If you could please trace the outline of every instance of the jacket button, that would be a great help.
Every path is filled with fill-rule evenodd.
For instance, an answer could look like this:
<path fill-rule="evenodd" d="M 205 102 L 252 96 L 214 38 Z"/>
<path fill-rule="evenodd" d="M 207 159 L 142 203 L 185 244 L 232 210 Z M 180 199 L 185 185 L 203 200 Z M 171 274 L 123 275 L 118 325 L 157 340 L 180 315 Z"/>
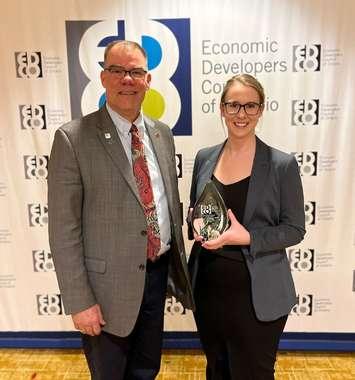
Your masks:
<path fill-rule="evenodd" d="M 146 236 L 147 235 L 147 231 L 146 230 L 142 230 L 141 232 L 141 236 Z"/>
<path fill-rule="evenodd" d="M 139 268 L 139 270 L 143 271 L 145 269 L 145 265 L 144 264 L 140 264 L 138 268 Z"/>

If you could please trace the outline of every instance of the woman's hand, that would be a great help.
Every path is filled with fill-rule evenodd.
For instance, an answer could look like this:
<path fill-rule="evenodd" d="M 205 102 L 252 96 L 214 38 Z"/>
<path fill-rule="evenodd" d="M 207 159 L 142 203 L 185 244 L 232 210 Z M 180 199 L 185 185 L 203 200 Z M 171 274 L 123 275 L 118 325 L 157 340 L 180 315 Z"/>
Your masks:
<path fill-rule="evenodd" d="M 211 250 L 219 249 L 225 245 L 250 245 L 250 235 L 243 225 L 239 223 L 231 210 L 229 208 L 228 212 L 228 216 L 230 220 L 231 224 L 229 228 L 216 239 L 210 240 L 203 243 L 201 247 Z"/>
<path fill-rule="evenodd" d="M 189 212 L 188 217 L 191 222 L 191 224 L 195 241 L 202 242 L 204 241 L 203 237 L 197 234 L 194 228 L 193 229 L 192 216 L 193 208 L 189 208 Z M 198 223 L 198 220 L 193 221 L 196 223 Z M 202 223 L 202 219 L 201 217 L 201 221 Z"/>

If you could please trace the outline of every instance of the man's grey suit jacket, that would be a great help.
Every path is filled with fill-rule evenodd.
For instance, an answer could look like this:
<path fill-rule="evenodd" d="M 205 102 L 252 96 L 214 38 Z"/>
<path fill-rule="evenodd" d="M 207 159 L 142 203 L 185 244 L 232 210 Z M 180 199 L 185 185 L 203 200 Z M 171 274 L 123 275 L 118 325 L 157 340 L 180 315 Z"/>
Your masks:
<path fill-rule="evenodd" d="M 296 300 L 295 290 L 285 248 L 297 244 L 303 239 L 305 232 L 305 221 L 303 191 L 297 163 L 294 157 L 271 147 L 256 137 L 256 151 L 250 179 L 243 221 L 239 220 L 250 233 L 251 240 L 250 247 L 242 246 L 242 250 L 245 257 L 251 280 L 252 298 L 253 304 L 257 318 L 262 321 L 271 321 L 289 313 Z M 193 207 L 203 190 L 205 185 L 211 178 L 224 145 L 224 143 L 200 150 L 196 156 L 193 175 L 190 198 L 190 207 Z M 189 266 L 193 287 L 195 283 L 201 244 L 195 242 L 189 260 Z"/>
<path fill-rule="evenodd" d="M 101 307 L 106 324 L 103 330 L 119 336 L 127 336 L 133 329 L 141 304 L 145 281 L 146 248 L 147 244 L 146 221 L 132 169 L 114 125 L 105 107 L 80 119 L 72 121 L 57 130 L 55 136 L 50 157 L 48 183 L 49 239 L 64 307 L 67 314 L 74 314 L 98 303 Z M 187 308 L 193 308 L 192 292 L 188 277 L 184 245 L 181 228 L 182 221 L 176 171 L 174 142 L 170 129 L 162 123 L 144 117 L 146 127 L 156 155 L 165 187 L 171 220 L 172 238 L 169 265 L 168 293 L 175 296 Z"/>

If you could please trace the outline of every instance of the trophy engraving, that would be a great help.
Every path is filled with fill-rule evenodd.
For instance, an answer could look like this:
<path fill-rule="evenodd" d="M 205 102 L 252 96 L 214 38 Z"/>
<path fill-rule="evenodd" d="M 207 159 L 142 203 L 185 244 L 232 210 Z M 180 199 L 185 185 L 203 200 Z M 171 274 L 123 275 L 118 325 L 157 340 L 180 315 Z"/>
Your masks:
<path fill-rule="evenodd" d="M 191 219 L 194 231 L 204 239 L 204 241 L 216 239 L 228 228 L 228 219 L 227 210 L 224 201 L 214 183 L 210 181 L 206 185 L 201 195 L 194 206 Z"/>

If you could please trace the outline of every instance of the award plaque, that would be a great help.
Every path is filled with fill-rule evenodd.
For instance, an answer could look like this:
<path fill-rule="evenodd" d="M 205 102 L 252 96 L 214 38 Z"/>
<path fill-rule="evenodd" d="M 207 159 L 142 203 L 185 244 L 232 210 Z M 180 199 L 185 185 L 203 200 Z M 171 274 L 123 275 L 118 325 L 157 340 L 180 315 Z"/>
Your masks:
<path fill-rule="evenodd" d="M 211 181 L 206 184 L 201 195 L 197 201 L 192 212 L 191 220 L 194 231 L 204 239 L 204 241 L 216 239 L 229 227 L 229 221 L 225 204 L 223 199 L 214 183 Z"/>

